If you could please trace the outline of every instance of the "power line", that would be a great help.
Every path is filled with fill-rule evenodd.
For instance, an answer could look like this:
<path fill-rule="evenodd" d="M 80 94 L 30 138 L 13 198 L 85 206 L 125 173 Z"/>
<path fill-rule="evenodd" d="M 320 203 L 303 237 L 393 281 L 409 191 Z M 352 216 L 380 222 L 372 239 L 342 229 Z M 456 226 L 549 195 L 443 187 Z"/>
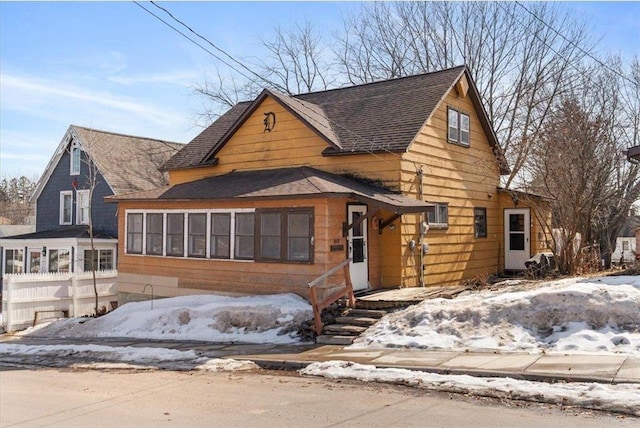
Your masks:
<path fill-rule="evenodd" d="M 165 12 L 169 17 L 215 49 L 223 54 L 231 60 L 239 65 L 260 80 L 271 86 L 276 88 L 289 95 L 289 91 L 286 88 L 279 84 L 270 80 L 249 68 L 224 50 L 220 48 L 208 39 L 197 32 L 185 23 L 174 16 L 171 12 L 152 1 L 151 2 L 155 7 Z M 246 78 L 252 81 L 252 79 L 196 41 L 154 13 L 143 6 L 139 2 L 134 1 L 135 4 L 178 33 L 206 52 Z M 361 136 L 352 130 L 348 129 L 325 116 L 329 123 L 349 133 L 358 139 L 378 148 L 379 151 L 385 152 L 397 157 L 402 158 L 398 154 L 380 145 Z M 312 109 L 300 100 L 294 96 L 288 97 L 293 100 L 302 107 L 314 113 Z M 367 153 L 379 158 L 381 158 L 371 150 L 361 149 L 362 153 Z M 415 161 L 410 161 L 415 164 Z"/>
<path fill-rule="evenodd" d="M 563 34 L 557 30 L 552 26 L 539 17 L 536 13 L 532 11 L 520 2 L 516 1 L 515 3 L 522 8 L 533 17 L 551 30 L 557 35 L 559 36 L 574 47 L 600 65 L 623 79 L 635 86 L 638 86 L 638 83 L 632 80 L 617 70 L 614 69 L 584 49 L 576 43 L 568 38 Z M 549 48 L 559 55 L 557 52 L 542 40 L 538 39 L 541 41 Z"/>

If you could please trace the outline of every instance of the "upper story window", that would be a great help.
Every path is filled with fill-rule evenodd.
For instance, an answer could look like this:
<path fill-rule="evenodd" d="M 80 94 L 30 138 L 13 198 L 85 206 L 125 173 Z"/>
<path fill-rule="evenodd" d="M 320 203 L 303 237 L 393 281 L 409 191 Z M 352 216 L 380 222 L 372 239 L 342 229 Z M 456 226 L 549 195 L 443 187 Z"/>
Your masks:
<path fill-rule="evenodd" d="M 81 151 L 80 147 L 77 143 L 73 143 L 70 150 L 70 175 L 80 175 L 81 157 Z"/>
<path fill-rule="evenodd" d="M 432 229 L 443 229 L 448 228 L 448 204 L 444 203 L 435 203 L 431 206 L 427 207 L 427 219 L 429 224 Z"/>
<path fill-rule="evenodd" d="M 469 115 L 460 112 L 452 108 L 448 108 L 448 140 L 453 143 L 454 143 L 469 147 L 470 143 L 470 120 Z"/>
<path fill-rule="evenodd" d="M 73 191 L 61 191 L 60 196 L 59 221 L 60 225 L 72 225 L 73 198 Z"/>
<path fill-rule="evenodd" d="M 77 196 L 76 205 L 76 223 L 85 225 L 89 224 L 90 208 L 90 190 L 79 190 L 76 192 Z"/>

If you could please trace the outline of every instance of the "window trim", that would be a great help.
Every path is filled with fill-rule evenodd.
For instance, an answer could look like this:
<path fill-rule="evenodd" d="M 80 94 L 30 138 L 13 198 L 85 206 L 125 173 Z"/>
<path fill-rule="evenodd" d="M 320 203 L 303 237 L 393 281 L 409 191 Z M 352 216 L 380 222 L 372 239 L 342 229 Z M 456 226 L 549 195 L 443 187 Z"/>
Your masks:
<path fill-rule="evenodd" d="M 433 207 L 434 213 L 434 220 L 432 223 L 429 219 L 429 213 L 427 210 L 426 215 L 427 221 L 431 229 L 438 230 L 444 230 L 449 228 L 449 202 L 430 202 L 429 208 Z M 443 207 L 446 211 L 446 221 L 442 222 L 440 218 L 440 211 Z"/>
<path fill-rule="evenodd" d="M 70 175 L 73 176 L 80 175 L 81 169 L 81 161 L 82 163 L 81 155 L 82 151 L 79 144 L 76 142 L 72 142 L 69 152 L 70 156 Z M 76 157 L 75 153 L 79 153 Z"/>
<path fill-rule="evenodd" d="M 90 190 L 88 189 L 76 190 L 76 225 L 88 225 L 90 222 L 90 214 L 91 214 L 90 210 L 91 206 L 90 195 Z M 86 221 L 82 221 L 81 215 L 83 207 L 81 205 L 81 199 L 82 201 L 81 195 L 86 195 L 87 207 L 86 205 L 87 213 L 87 217 Z"/>
<path fill-rule="evenodd" d="M 475 238 L 488 238 L 488 224 L 487 211 L 486 207 L 474 207 L 474 234 Z M 478 220 L 477 216 L 480 212 L 482 213 L 481 224 L 484 229 L 483 233 L 478 233 Z"/>
<path fill-rule="evenodd" d="M 73 191 L 60 191 L 59 208 L 59 225 L 73 225 Z M 68 221 L 65 221 L 65 212 L 64 201 L 67 196 L 70 198 L 70 202 L 69 217 Z"/>
<path fill-rule="evenodd" d="M 314 260 L 314 207 L 299 207 L 297 208 L 273 208 L 257 209 L 256 214 L 255 253 L 256 261 L 263 262 L 297 264 L 313 264 Z M 293 259 L 289 258 L 289 241 L 291 237 L 289 233 L 289 214 L 307 214 L 309 218 L 309 228 L 307 237 L 309 241 L 309 251 L 308 258 L 304 260 Z M 262 214 L 272 214 L 275 213 L 280 213 L 280 258 L 275 258 L 271 257 L 267 258 L 261 255 L 262 247 L 261 218 Z"/>
<path fill-rule="evenodd" d="M 454 108 L 449 106 L 447 110 L 447 142 L 458 145 L 464 147 L 470 147 L 470 135 L 471 137 L 470 128 L 470 115 L 466 113 Z M 468 124 L 468 129 L 464 130 L 467 134 L 467 141 L 463 141 L 462 136 L 463 131 L 462 126 L 463 121 L 462 120 L 463 116 L 467 118 Z M 455 128 L 452 128 L 450 122 L 452 117 L 456 117 L 456 124 Z M 452 138 L 451 133 L 451 129 L 456 129 L 456 138 Z"/>

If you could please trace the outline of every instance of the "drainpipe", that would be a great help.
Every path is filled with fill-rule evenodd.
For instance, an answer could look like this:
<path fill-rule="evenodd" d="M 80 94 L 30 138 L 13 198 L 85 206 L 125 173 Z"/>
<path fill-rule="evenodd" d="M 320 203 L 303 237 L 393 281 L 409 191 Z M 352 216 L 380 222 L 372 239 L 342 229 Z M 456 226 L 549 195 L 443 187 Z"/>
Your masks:
<path fill-rule="evenodd" d="M 425 255 L 424 250 L 425 248 L 424 243 L 425 233 L 426 233 L 424 225 L 426 221 L 425 214 L 423 211 L 422 216 L 419 226 L 420 234 L 420 264 L 419 262 L 420 270 L 420 287 L 425 287 L 425 274 L 424 257 Z M 419 181 L 419 190 L 420 200 L 424 201 L 423 174 L 422 166 L 417 166 L 417 174 Z"/>

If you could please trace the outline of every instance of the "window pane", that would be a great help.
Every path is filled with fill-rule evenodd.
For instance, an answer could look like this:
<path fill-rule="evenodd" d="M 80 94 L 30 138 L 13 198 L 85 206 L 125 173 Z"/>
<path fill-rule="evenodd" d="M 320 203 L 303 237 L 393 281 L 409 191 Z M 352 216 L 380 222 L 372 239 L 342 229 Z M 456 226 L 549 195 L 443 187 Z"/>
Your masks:
<path fill-rule="evenodd" d="M 446 205 L 438 205 L 437 208 L 437 223 L 446 224 L 448 223 L 448 206 Z"/>
<path fill-rule="evenodd" d="M 188 214 L 188 255 L 194 257 L 205 257 L 206 253 L 206 214 Z"/>
<path fill-rule="evenodd" d="M 152 255 L 162 255 L 163 247 L 163 214 L 147 214 L 146 219 L 146 253 Z"/>
<path fill-rule="evenodd" d="M 112 270 L 113 268 L 113 250 L 108 249 L 110 250 L 100 250 L 100 254 L 99 252 L 100 257 L 99 261 L 100 269 L 101 271 Z"/>
<path fill-rule="evenodd" d="M 40 273 L 41 263 L 41 251 L 39 250 L 29 251 L 30 260 L 29 267 L 29 272 L 32 273 Z"/>
<path fill-rule="evenodd" d="M 70 194 L 67 194 L 63 195 L 63 222 L 66 223 L 71 223 L 72 221 L 72 195 Z"/>
<path fill-rule="evenodd" d="M 524 223 L 524 214 L 510 214 L 509 217 L 509 230 L 512 231 L 517 231 L 524 232 L 525 228 Z"/>
<path fill-rule="evenodd" d="M 261 229 L 260 227 L 261 256 L 262 258 L 279 260 L 281 257 L 281 213 L 262 213 L 260 217 Z"/>
<path fill-rule="evenodd" d="M 426 210 L 428 223 L 430 224 L 434 224 L 436 223 L 435 212 L 435 206 L 428 206 Z"/>
<path fill-rule="evenodd" d="M 184 214 L 167 214 L 167 236 L 166 241 L 167 249 L 166 251 L 167 255 L 178 256 L 184 256 Z"/>
<path fill-rule="evenodd" d="M 230 258 L 230 214 L 211 214 L 211 247 L 210 251 L 211 257 L 222 258 Z"/>
<path fill-rule="evenodd" d="M 448 113 L 448 139 L 454 141 L 458 141 L 458 112 L 449 108 Z"/>
<path fill-rule="evenodd" d="M 310 254 L 310 216 L 308 212 L 302 213 L 292 213 L 288 214 L 288 244 L 287 242 L 288 250 L 287 258 L 290 260 L 301 261 L 308 261 L 311 259 Z"/>
<path fill-rule="evenodd" d="M 91 262 L 92 256 L 92 250 L 85 250 L 84 253 L 84 271 L 87 272 L 91 272 L 92 270 L 92 266 Z M 98 250 L 95 250 L 95 253 L 93 257 L 93 261 L 95 270 L 99 270 L 98 254 Z"/>
<path fill-rule="evenodd" d="M 142 232 L 143 214 L 139 213 L 134 214 L 128 214 L 127 219 L 127 252 L 130 253 L 138 254 L 142 253 Z"/>
<path fill-rule="evenodd" d="M 235 238 L 235 256 L 238 258 L 245 258 L 250 259 L 254 257 L 254 213 L 236 213 Z"/>
<path fill-rule="evenodd" d="M 510 233 L 510 250 L 524 250 L 525 248 L 525 237 L 524 233 Z"/>
<path fill-rule="evenodd" d="M 68 273 L 70 270 L 70 255 L 69 250 L 59 250 L 58 255 L 58 272 L 64 273 Z"/>
<path fill-rule="evenodd" d="M 477 208 L 474 210 L 475 236 L 478 238 L 483 237 L 487 237 L 487 226 L 486 209 L 482 208 Z"/>
<path fill-rule="evenodd" d="M 70 170 L 71 168 L 71 174 L 79 174 L 80 172 L 80 157 L 81 151 L 79 147 L 76 146 L 71 148 L 71 165 Z"/>
<path fill-rule="evenodd" d="M 24 272 L 23 267 L 23 250 L 16 249 L 10 250 L 5 250 L 5 273 L 10 274 L 20 274 Z"/>
<path fill-rule="evenodd" d="M 56 250 L 51 250 L 50 248 L 49 253 L 49 272 L 57 272 L 58 270 L 58 251 Z"/>

